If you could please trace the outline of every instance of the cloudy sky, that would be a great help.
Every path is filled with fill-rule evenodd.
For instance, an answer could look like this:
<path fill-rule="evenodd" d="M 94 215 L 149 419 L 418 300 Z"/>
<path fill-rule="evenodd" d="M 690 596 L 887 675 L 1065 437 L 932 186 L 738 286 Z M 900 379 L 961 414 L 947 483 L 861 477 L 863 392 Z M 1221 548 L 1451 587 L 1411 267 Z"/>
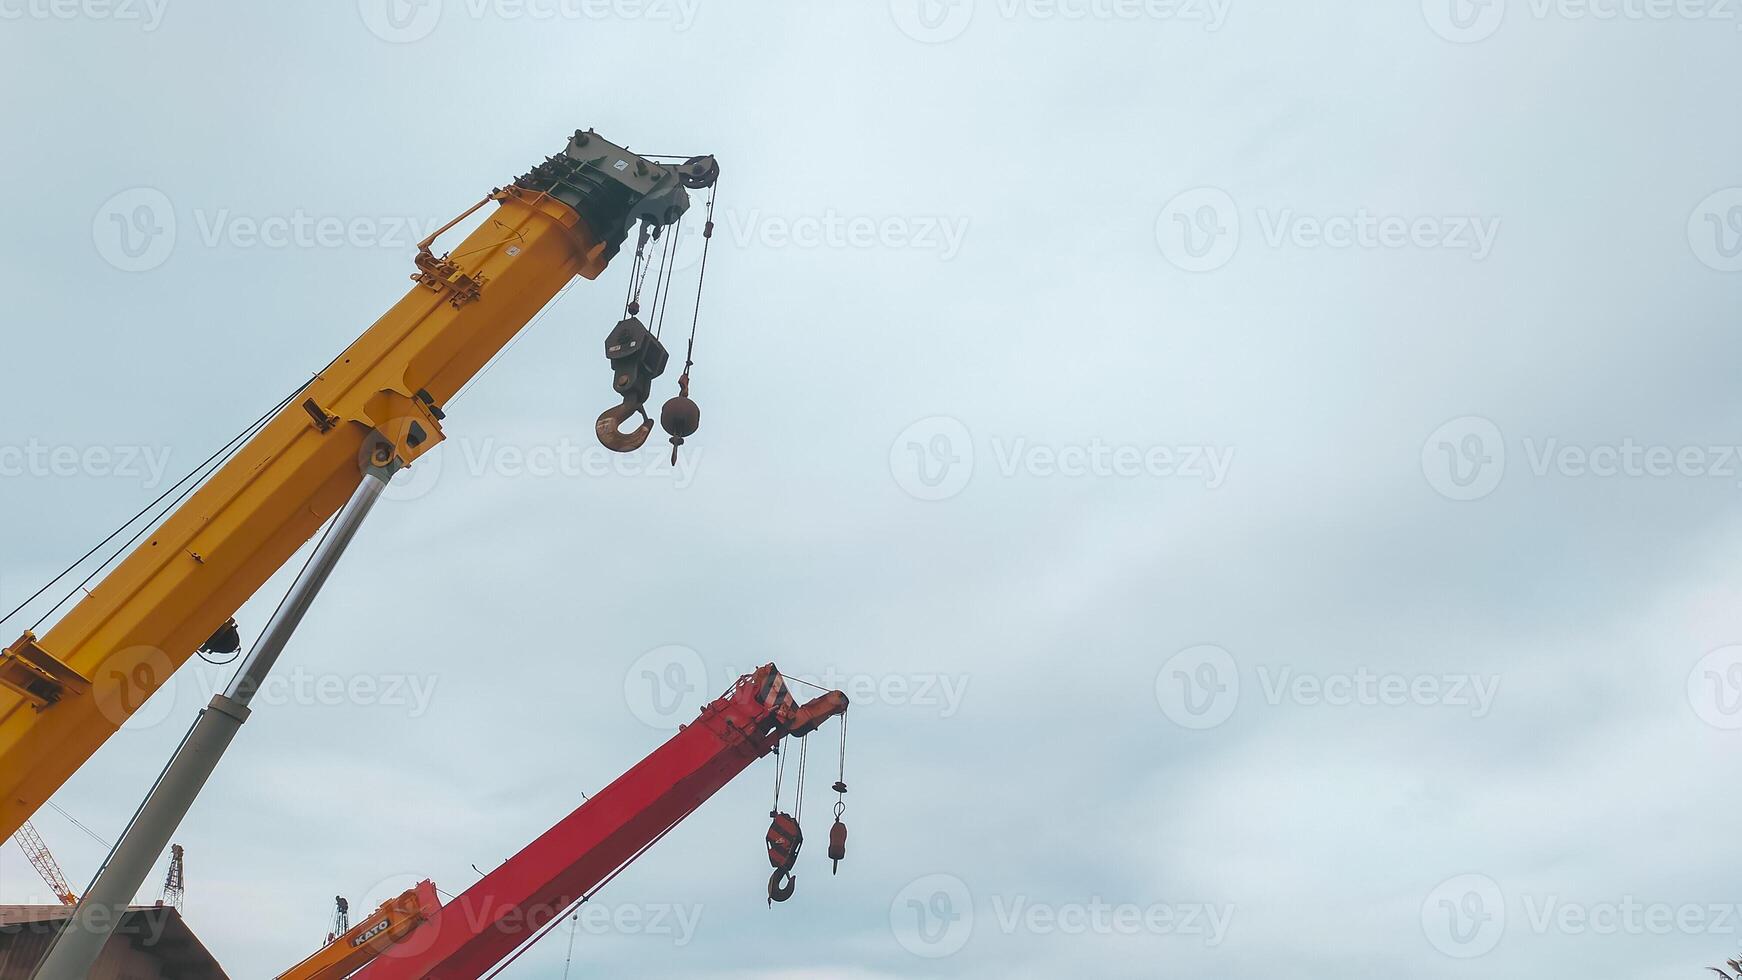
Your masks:
<path fill-rule="evenodd" d="M 426 876 L 457 893 L 651 750 L 735 675 L 766 662 L 853 693 L 849 860 L 832 879 L 813 843 L 794 902 L 770 912 L 761 898 L 771 764 L 752 768 L 506 975 L 573 976 L 728 978 L 1058 977 L 1695 977 L 1742 945 L 1734 771 L 1742 733 L 1742 409 L 1736 311 L 1742 283 L 1742 8 L 1727 0 L 1418 0 L 1362 4 L 1237 0 L 924 0 L 728 5 L 708 0 L 348 0 L 318 5 L 229 5 L 206 0 L 0 0 L 6 291 L 0 394 L 0 597 L 9 609 L 319 367 L 403 293 L 416 239 L 587 128 L 650 153 L 717 153 L 725 171 L 694 390 L 705 417 L 680 471 L 648 453 L 607 459 L 586 427 L 612 399 L 599 343 L 620 310 L 627 265 L 567 292 L 449 412 L 448 442 L 392 489 L 289 650 L 273 687 L 176 838 L 188 849 L 187 919 L 236 978 L 272 977 L 320 942 L 335 893 L 364 908 Z M 225 669 L 193 663 L 66 786 L 35 823 L 80 887 Z M 53 900 L 11 844 L 0 849 L 0 902 Z M 281 575 L 238 615 L 251 639 L 288 583 Z M 829 796 L 813 792 L 806 829 L 821 842 Z"/>

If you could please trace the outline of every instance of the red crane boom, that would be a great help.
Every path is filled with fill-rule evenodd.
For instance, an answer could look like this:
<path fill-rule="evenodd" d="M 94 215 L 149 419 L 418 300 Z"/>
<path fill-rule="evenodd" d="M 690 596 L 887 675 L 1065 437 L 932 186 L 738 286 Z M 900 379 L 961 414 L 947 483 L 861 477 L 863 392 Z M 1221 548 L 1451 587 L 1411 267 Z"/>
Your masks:
<path fill-rule="evenodd" d="M 398 946 L 387 950 L 352 980 L 474 980 L 536 938 L 541 930 L 603 885 L 755 761 L 773 752 L 784 737 L 807 735 L 848 708 L 848 698 L 837 690 L 800 706 L 775 666 L 769 665 L 741 678 L 725 696 L 705 707 L 699 719 L 451 902 Z"/>

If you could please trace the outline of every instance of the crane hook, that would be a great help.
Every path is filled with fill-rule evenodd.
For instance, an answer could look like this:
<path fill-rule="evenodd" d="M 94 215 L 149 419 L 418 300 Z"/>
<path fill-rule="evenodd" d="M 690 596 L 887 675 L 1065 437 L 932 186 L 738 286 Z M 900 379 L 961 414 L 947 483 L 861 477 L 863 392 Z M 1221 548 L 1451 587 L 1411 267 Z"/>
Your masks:
<path fill-rule="evenodd" d="M 601 413 L 596 423 L 596 434 L 603 445 L 614 452 L 631 453 L 642 447 L 655 425 L 643 407 L 650 396 L 653 381 L 665 371 L 669 357 L 668 352 L 655 335 L 636 316 L 629 316 L 617 324 L 606 338 L 605 353 L 613 368 L 613 390 L 622 397 L 622 403 Z M 637 413 L 642 417 L 641 425 L 627 432 L 622 431 L 622 425 Z"/>
<path fill-rule="evenodd" d="M 796 878 L 788 869 L 777 869 L 769 880 L 768 891 L 770 906 L 777 902 L 785 902 L 794 896 L 796 885 Z"/>
<path fill-rule="evenodd" d="M 630 453 L 642 448 L 653 429 L 654 422 L 647 414 L 642 404 L 626 401 L 607 410 L 596 420 L 596 434 L 601 444 L 612 451 L 620 453 Z M 638 412 L 642 420 L 638 427 L 624 432 L 621 427 Z"/>

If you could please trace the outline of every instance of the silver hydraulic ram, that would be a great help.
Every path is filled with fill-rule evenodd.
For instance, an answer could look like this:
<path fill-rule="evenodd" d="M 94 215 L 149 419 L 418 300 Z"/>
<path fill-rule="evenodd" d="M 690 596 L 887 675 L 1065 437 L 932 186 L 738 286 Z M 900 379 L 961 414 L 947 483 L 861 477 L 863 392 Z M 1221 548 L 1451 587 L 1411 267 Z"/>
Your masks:
<path fill-rule="evenodd" d="M 355 535 L 401 464 L 367 467 L 359 487 L 339 514 L 227 689 L 202 710 L 173 757 L 33 975 L 35 980 L 85 980 L 134 897 L 250 713 L 249 705 Z"/>

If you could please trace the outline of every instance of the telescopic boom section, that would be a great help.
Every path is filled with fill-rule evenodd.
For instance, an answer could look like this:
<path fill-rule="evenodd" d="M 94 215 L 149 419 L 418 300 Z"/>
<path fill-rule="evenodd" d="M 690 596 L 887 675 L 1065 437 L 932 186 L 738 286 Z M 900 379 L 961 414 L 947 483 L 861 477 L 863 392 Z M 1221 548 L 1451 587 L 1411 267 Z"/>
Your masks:
<path fill-rule="evenodd" d="M 425 880 L 396 898 L 387 902 L 357 925 L 331 939 L 325 947 L 275 980 L 343 980 L 393 946 L 403 941 L 438 912 L 440 903 L 434 884 Z"/>
<path fill-rule="evenodd" d="M 352 496 L 367 465 L 411 464 L 443 439 L 441 405 L 477 374 L 573 277 L 599 277 L 636 220 L 666 226 L 683 214 L 689 201 L 679 169 L 650 162 L 589 132 L 577 132 L 564 151 L 485 200 L 497 206 L 475 231 L 439 258 L 423 243 L 412 290 L 313 380 L 41 638 L 28 632 L 0 654 L 0 839 L 11 834 Z M 385 437 L 388 459 L 361 459 L 377 445 Z"/>
<path fill-rule="evenodd" d="M 701 717 L 513 857 L 442 908 L 432 920 L 356 975 L 355 980 L 474 980 L 533 939 L 541 929 L 595 891 L 755 761 L 773 751 L 784 737 L 806 735 L 848 708 L 846 695 L 834 691 L 800 706 L 773 664 L 740 679 L 726 695 L 704 708 Z"/>

